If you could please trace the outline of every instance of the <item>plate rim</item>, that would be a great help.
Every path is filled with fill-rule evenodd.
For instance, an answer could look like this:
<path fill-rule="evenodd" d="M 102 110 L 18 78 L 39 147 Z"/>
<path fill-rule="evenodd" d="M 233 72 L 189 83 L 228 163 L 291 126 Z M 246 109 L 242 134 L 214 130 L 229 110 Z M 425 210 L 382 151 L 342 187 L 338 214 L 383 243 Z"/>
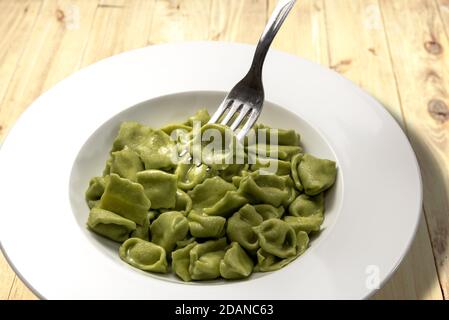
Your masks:
<path fill-rule="evenodd" d="M 272 51 L 279 55 L 289 56 L 295 59 L 306 61 L 314 66 L 335 74 L 343 81 L 359 94 L 363 95 L 365 99 L 371 100 L 369 104 L 376 105 L 378 110 L 383 110 L 386 116 L 391 118 L 407 142 L 408 147 L 413 155 L 414 163 L 416 169 L 419 182 L 418 189 L 418 201 L 420 204 L 419 212 L 414 224 L 413 232 L 409 235 L 406 247 L 403 251 L 401 256 L 397 258 L 392 268 L 387 275 L 382 278 L 380 288 L 386 283 L 396 271 L 400 264 L 411 248 L 421 220 L 423 195 L 423 189 L 421 173 L 416 155 L 406 135 L 397 122 L 379 101 L 373 97 L 363 89 L 336 72 L 313 62 L 292 54 L 283 52 L 273 49 Z M 2 149 L 5 142 L 7 141 L 14 129 L 28 113 L 32 110 L 34 111 L 35 102 L 41 99 L 42 96 L 46 96 L 48 92 L 52 91 L 67 79 L 73 78 L 74 76 L 85 72 L 93 66 L 100 64 L 104 64 L 114 59 L 120 59 L 121 56 L 126 55 L 132 52 L 151 50 L 154 47 L 173 47 L 197 45 L 207 45 L 218 46 L 222 45 L 231 46 L 241 46 L 253 50 L 256 46 L 245 44 L 241 44 L 233 42 L 221 42 L 195 41 L 193 42 L 169 43 L 140 48 L 124 52 L 114 56 L 103 59 L 93 64 L 83 68 L 73 73 L 39 96 L 19 117 L 6 135 L 0 147 L 0 158 L 3 156 Z M 0 248 L 4 255 L 6 260 L 17 275 L 37 297 L 45 298 L 22 274 L 10 258 L 0 239 Z M 368 298 L 375 293 L 378 289 L 373 289 L 366 294 L 363 298 Z M 286 108 L 292 112 L 296 111 Z M 157 98 L 156 95 L 151 98 Z"/>

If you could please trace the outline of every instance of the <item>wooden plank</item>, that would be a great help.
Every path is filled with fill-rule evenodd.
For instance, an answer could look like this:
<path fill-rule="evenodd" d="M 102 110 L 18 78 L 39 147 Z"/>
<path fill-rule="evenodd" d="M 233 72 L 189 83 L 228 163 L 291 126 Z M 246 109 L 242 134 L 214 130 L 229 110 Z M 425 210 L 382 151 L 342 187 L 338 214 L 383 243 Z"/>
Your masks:
<path fill-rule="evenodd" d="M 346 1 L 342 0 L 325 0 L 326 12 L 326 21 L 328 36 L 331 67 L 365 89 L 382 102 L 400 124 L 404 125 L 403 114 L 397 90 L 395 74 L 392 67 L 388 44 L 386 37 L 379 5 L 377 0 Z M 421 222 L 419 235 L 407 258 L 402 264 L 400 269 L 390 281 L 386 288 L 378 293 L 378 297 L 387 298 L 399 297 L 406 298 L 441 298 L 441 292 L 439 286 L 435 286 L 433 280 L 437 279 L 433 256 L 429 254 L 431 248 L 426 228 L 425 219 Z M 420 271 L 414 266 L 421 266 Z M 426 290 L 429 285 L 431 291 Z M 412 282 L 414 287 L 409 287 Z"/>
<path fill-rule="evenodd" d="M 41 92 L 78 69 L 83 64 L 89 64 L 101 58 L 126 50 L 146 45 L 150 23 L 150 19 L 145 19 L 152 6 L 153 1 L 126 1 L 127 6 L 123 8 L 118 7 L 117 1 L 103 1 L 99 4 L 98 2 L 89 0 L 71 1 L 50 1 L 45 3 L 32 36 L 32 40 L 25 51 L 22 64 L 18 69 L 13 80 L 13 90 L 8 94 L 14 98 L 18 91 L 26 89 L 26 84 L 33 83 L 35 88 L 26 94 L 22 93 L 23 100 L 19 101 L 13 99 L 7 100 L 0 109 L 0 124 L 7 130 L 17 117 Z M 35 297 L 19 279 L 15 277 L 14 283 L 10 290 L 9 299 L 31 299 Z M 102 42 L 100 38 L 101 34 L 108 33 L 108 27 L 112 36 Z M 89 38 L 91 43 L 102 43 L 107 45 L 96 48 L 95 46 L 87 47 Z M 6 270 L 4 278 L 10 280 L 13 270 Z M 96 29 L 93 37 L 88 37 L 93 24 Z M 105 11 L 115 11 L 122 14 L 102 14 Z M 119 31 L 127 25 L 127 32 Z M 134 37 L 133 31 L 138 31 Z M 103 11 L 99 14 L 94 14 L 99 11 Z M 85 51 L 87 55 L 82 58 Z M 115 40 L 114 35 L 119 37 Z M 41 64 L 42 59 L 46 62 Z M 19 81 L 24 79 L 24 83 Z"/>
<path fill-rule="evenodd" d="M 31 34 L 32 28 L 36 21 L 42 2 L 40 1 L 4 1 L 0 3 L 0 34 L 3 36 L 0 40 L 0 106 L 18 62 L 21 56 Z M 8 299 L 15 278 L 15 274 L 0 251 L 0 300 Z M 0 125 L 0 135 L 3 128 Z"/>
<path fill-rule="evenodd" d="M 294 54 L 296 54 L 306 59 L 325 65 L 329 65 L 327 33 L 325 25 L 325 13 L 323 0 L 305 0 L 297 2 L 278 33 L 273 43 L 274 48 Z M 268 0 L 269 12 L 272 12 L 278 0 Z"/>
<path fill-rule="evenodd" d="M 125 51 L 146 46 L 147 45 L 153 16 L 155 12 L 155 4 L 156 0 L 101 0 L 95 15 L 95 18 L 92 25 L 92 29 L 84 56 L 82 60 L 82 66 L 86 66 L 99 60 L 119 53 Z"/>
<path fill-rule="evenodd" d="M 85 46 L 87 37 L 97 4 L 95 1 L 86 0 L 72 1 L 66 0 L 54 1 L 44 1 L 30 36 L 26 38 L 26 45 L 9 82 L 7 90 L 0 108 L 0 125 L 3 129 L 0 133 L 1 140 L 20 114 L 38 95 L 58 81 L 75 71 L 79 66 L 80 58 Z M 10 299 L 35 297 L 18 278 L 11 288 L 9 295 Z M 14 277 L 13 270 L 4 267 L 2 262 L 2 277 Z M 8 45 L 16 40 L 9 39 Z"/>
<path fill-rule="evenodd" d="M 2 253 L 1 251 L 0 253 L 0 300 L 4 300 L 8 299 L 14 280 L 15 276 L 15 274 L 9 265 Z"/>
<path fill-rule="evenodd" d="M 328 58 L 333 68 L 375 95 L 381 101 L 395 114 L 397 120 L 402 124 L 402 115 L 393 72 L 390 63 L 387 44 L 384 36 L 378 8 L 373 6 L 377 2 L 355 1 L 334 1 L 305 1 L 299 2 L 281 30 L 274 44 L 281 49 L 304 57 L 322 64 L 328 64 Z M 432 255 L 429 255 L 429 242 L 424 223 L 422 221 L 417 241 L 412 248 L 409 255 L 393 278 L 389 281 L 385 288 L 380 290 L 374 298 L 416 297 L 441 298 L 441 294 L 438 290 L 438 283 L 433 282 L 432 290 L 426 290 L 427 280 L 436 278 Z M 404 277 L 418 280 L 414 288 L 410 291 L 402 281 Z M 426 271 L 424 278 L 412 268 L 417 262 Z M 271 9 L 275 5 L 276 0 L 269 1 Z M 422 263 L 421 253 L 423 254 L 425 263 Z M 362 28 L 368 28 L 363 32 L 358 32 Z M 327 40 L 330 47 L 328 56 Z M 363 67 L 369 64 L 369 70 Z"/>
<path fill-rule="evenodd" d="M 153 16 L 150 34 L 148 40 L 148 44 L 155 44 L 169 42 L 173 42 L 189 40 L 207 40 L 209 36 L 209 27 L 211 8 L 211 0 L 191 0 L 187 1 L 177 0 L 160 0 L 156 2 Z"/>
<path fill-rule="evenodd" d="M 400 124 L 404 125 L 403 114 L 397 90 L 395 75 L 393 70 L 378 0 L 347 1 L 343 0 L 325 0 L 326 12 L 326 21 L 328 36 L 331 67 L 365 89 L 382 102 Z M 437 277 L 433 257 L 430 253 L 431 247 L 424 219 L 420 226 L 419 236 L 395 277 L 390 280 L 387 288 L 379 293 L 378 297 L 389 298 L 397 297 L 408 298 L 418 297 L 423 298 L 441 298 L 441 292 L 438 285 L 434 285 L 434 281 Z M 429 285 L 434 291 L 427 291 Z M 415 266 L 417 265 L 421 266 L 419 271 Z M 410 288 L 410 283 L 415 284 Z"/>
<path fill-rule="evenodd" d="M 9 300 L 38 300 L 38 299 L 27 287 L 16 275 L 14 282 L 10 291 Z"/>
<path fill-rule="evenodd" d="M 0 141 L 17 118 L 35 98 L 52 85 L 79 68 L 80 56 L 84 49 L 93 16 L 97 3 L 90 0 L 80 0 L 76 1 L 66 0 L 53 1 L 49 0 L 44 2 L 30 38 L 10 82 L 0 109 L 0 125 L 3 129 L 0 133 Z"/>
<path fill-rule="evenodd" d="M 0 39 L 0 105 L 5 95 L 11 79 L 17 67 L 18 62 L 31 35 L 32 29 L 35 23 L 42 4 L 42 1 L 0 1 L 0 34 L 2 35 Z M 2 129 L 0 126 L 0 137 Z"/>
<path fill-rule="evenodd" d="M 44 24 L 46 19 L 57 23 L 53 26 L 62 30 L 60 43 L 54 43 L 51 60 L 47 75 L 43 84 L 43 91 L 47 90 L 52 86 L 75 71 L 79 69 L 82 55 L 86 47 L 88 36 L 90 33 L 93 19 L 97 9 L 98 0 L 77 0 L 77 1 L 63 0 L 65 1 L 57 0 L 58 5 L 54 14 L 56 18 L 55 20 L 51 14 L 51 8 L 48 16 L 42 20 Z"/>
<path fill-rule="evenodd" d="M 375 97 L 382 102 L 399 123 L 402 124 L 402 113 L 397 91 L 394 74 L 392 68 L 379 7 L 377 0 L 346 1 L 342 0 L 329 1 L 325 0 L 326 12 L 326 20 L 330 52 L 331 68 L 347 77 L 369 92 Z"/>
<path fill-rule="evenodd" d="M 405 118 L 410 138 L 420 163 L 424 186 L 424 206 L 434 254 L 440 281 L 445 297 L 449 297 L 449 144 L 449 74 L 445 71 L 449 70 L 449 42 L 436 3 L 432 0 L 398 0 L 394 1 L 380 0 L 382 12 L 384 17 L 386 32 L 390 46 L 392 59 L 397 80 Z M 404 32 L 404 30 L 414 30 L 414 32 Z"/>
<path fill-rule="evenodd" d="M 445 29 L 446 37 L 449 37 L 449 0 L 435 0 L 437 5 L 437 8 L 439 12 L 440 17 L 443 23 Z"/>
<path fill-rule="evenodd" d="M 0 2 L 0 33 L 2 36 L 0 40 L 0 106 L 6 92 L 19 60 L 31 35 L 32 29 L 35 23 L 41 7 L 42 1 L 33 1 L 4 1 Z M 15 275 L 0 251 L 0 300 L 4 300 L 8 298 L 14 279 Z M 0 136 L 2 128 L 0 124 Z"/>
<path fill-rule="evenodd" d="M 267 20 L 267 11 L 268 9 L 266 0 L 253 0 L 249 1 L 233 0 L 213 0 L 212 3 L 210 28 L 209 39 L 214 40 L 240 42 L 252 44 L 257 44 Z"/>

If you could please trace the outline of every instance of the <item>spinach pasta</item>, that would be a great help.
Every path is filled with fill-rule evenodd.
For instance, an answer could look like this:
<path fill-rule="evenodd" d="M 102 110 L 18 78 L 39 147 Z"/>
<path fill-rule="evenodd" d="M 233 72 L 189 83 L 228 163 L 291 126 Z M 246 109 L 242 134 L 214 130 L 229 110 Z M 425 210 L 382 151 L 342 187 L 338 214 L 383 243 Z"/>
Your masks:
<path fill-rule="evenodd" d="M 168 125 L 160 129 L 154 129 L 135 122 L 125 122 L 121 124 L 102 175 L 91 179 L 85 195 L 87 204 L 90 209 L 87 225 L 90 230 L 120 244 L 119 255 L 123 261 L 134 267 L 148 272 L 165 273 L 172 272 L 184 281 L 210 280 L 220 278 L 231 280 L 247 278 L 254 272 L 275 271 L 285 266 L 304 253 L 309 244 L 309 236 L 320 231 L 324 219 L 325 193 L 335 182 L 337 171 L 335 162 L 318 158 L 304 152 L 300 144 L 300 137 L 294 130 L 276 129 L 259 124 L 241 143 L 224 126 L 206 124 L 210 117 L 206 109 L 202 109 L 183 123 Z M 195 146 L 199 148 L 199 160 L 191 161 L 195 152 Z M 190 150 L 186 157 L 180 159 L 183 150 Z M 206 141 L 215 142 L 215 149 L 209 146 Z M 202 138 L 196 138 L 195 133 L 203 134 Z"/>

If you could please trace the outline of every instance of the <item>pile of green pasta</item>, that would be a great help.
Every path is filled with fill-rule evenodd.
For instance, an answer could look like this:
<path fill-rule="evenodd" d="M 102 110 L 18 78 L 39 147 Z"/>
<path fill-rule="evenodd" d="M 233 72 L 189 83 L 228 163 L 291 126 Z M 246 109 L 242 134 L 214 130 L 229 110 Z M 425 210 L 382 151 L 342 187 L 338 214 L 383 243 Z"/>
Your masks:
<path fill-rule="evenodd" d="M 267 157 L 253 163 L 213 165 L 173 164 L 172 152 L 178 152 L 176 144 L 170 135 L 174 129 L 191 130 L 195 120 L 206 126 L 210 116 L 204 108 L 182 124 L 169 125 L 156 130 L 135 122 L 125 122 L 121 125 L 102 176 L 92 178 L 85 196 L 90 209 L 87 225 L 89 229 L 105 237 L 120 243 L 119 256 L 127 263 L 142 270 L 166 274 L 171 270 L 182 280 L 240 279 L 248 277 L 253 272 L 262 272 L 280 269 L 295 259 L 307 249 L 310 235 L 319 231 L 324 219 L 324 192 L 334 184 L 337 172 L 335 162 L 317 158 L 301 151 L 299 135 L 293 130 L 278 129 L 278 152 L 275 159 L 268 151 Z M 277 163 L 277 174 L 262 174 L 268 163 Z M 262 128 L 269 132 L 270 128 L 257 124 L 255 133 Z M 246 155 L 252 146 L 245 142 Z"/>

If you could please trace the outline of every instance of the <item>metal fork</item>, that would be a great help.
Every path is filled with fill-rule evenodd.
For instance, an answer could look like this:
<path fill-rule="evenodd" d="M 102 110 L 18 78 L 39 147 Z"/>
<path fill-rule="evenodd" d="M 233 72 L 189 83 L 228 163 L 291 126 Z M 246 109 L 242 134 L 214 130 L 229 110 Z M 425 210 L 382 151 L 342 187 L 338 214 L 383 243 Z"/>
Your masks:
<path fill-rule="evenodd" d="M 262 69 L 265 58 L 269 48 L 274 38 L 288 14 L 297 0 L 280 0 L 276 6 L 261 36 L 255 51 L 251 66 L 247 74 L 230 91 L 211 118 L 208 123 L 216 123 L 219 121 L 220 124 L 229 126 L 231 130 L 235 131 L 246 117 L 246 122 L 237 134 L 237 139 L 242 140 L 257 120 L 262 110 L 264 99 L 264 91 L 262 81 Z M 238 112 L 238 115 L 232 123 L 230 122 Z"/>

